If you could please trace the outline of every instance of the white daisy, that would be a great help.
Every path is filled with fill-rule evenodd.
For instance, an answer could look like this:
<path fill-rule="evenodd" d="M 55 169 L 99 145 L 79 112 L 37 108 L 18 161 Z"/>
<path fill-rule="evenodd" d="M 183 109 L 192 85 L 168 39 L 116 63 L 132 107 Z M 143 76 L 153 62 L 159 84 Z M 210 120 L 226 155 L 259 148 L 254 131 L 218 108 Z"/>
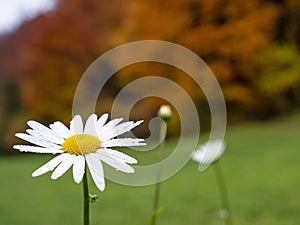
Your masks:
<path fill-rule="evenodd" d="M 87 163 L 90 173 L 97 187 L 102 191 L 105 189 L 105 185 L 102 161 L 119 171 L 127 173 L 133 173 L 134 169 L 129 164 L 137 163 L 137 160 L 119 151 L 110 149 L 112 147 L 144 146 L 144 139 L 130 138 L 118 138 L 118 136 L 129 131 L 143 122 L 143 121 L 134 122 L 130 121 L 121 123 L 122 118 L 114 119 L 106 123 L 109 114 L 103 114 L 98 120 L 97 115 L 93 114 L 88 117 L 84 127 L 81 116 L 78 115 L 74 116 L 70 123 L 70 129 L 60 122 L 54 122 L 49 128 L 35 121 L 28 121 L 27 123 L 31 129 L 26 130 L 27 133 L 17 133 L 16 136 L 37 146 L 25 145 L 14 145 L 13 148 L 24 152 L 45 153 L 60 154 L 54 158 L 40 168 L 33 172 L 32 176 L 35 177 L 54 170 L 51 176 L 52 180 L 61 177 L 73 164 L 73 177 L 75 182 L 79 184 L 82 180 L 85 172 L 85 163 Z"/>
<path fill-rule="evenodd" d="M 202 145 L 192 153 L 192 159 L 195 161 L 199 163 L 199 170 L 202 171 L 206 169 L 210 164 L 218 160 L 222 155 L 225 149 L 225 144 L 222 140 L 216 139 L 218 140 L 209 141 Z"/>

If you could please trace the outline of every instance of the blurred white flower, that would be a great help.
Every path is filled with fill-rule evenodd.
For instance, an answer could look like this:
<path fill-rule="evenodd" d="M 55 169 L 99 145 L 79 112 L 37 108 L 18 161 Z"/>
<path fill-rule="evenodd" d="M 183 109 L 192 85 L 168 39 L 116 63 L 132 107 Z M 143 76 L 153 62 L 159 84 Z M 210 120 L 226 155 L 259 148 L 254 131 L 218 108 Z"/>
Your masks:
<path fill-rule="evenodd" d="M 118 138 L 118 136 L 129 131 L 143 122 L 143 121 L 132 122 L 132 121 L 120 123 L 123 119 L 121 118 L 114 119 L 106 123 L 109 114 L 104 114 L 98 119 L 96 114 L 91 114 L 87 120 L 84 127 L 81 116 L 77 115 L 70 121 L 70 130 L 62 123 L 58 121 L 50 125 L 49 128 L 35 121 L 28 121 L 27 123 L 31 129 L 26 130 L 27 133 L 17 133 L 16 136 L 37 146 L 25 145 L 15 145 L 12 147 L 23 152 L 45 153 L 60 154 L 51 160 L 40 168 L 33 172 L 32 176 L 39 176 L 48 172 L 54 170 L 51 176 L 52 180 L 61 177 L 73 164 L 73 178 L 76 183 L 81 183 L 85 172 L 85 162 L 97 187 L 102 191 L 105 189 L 104 173 L 102 163 L 103 162 L 111 166 L 117 170 L 127 173 L 133 173 L 134 169 L 129 164 L 137 163 L 137 160 L 125 154 L 109 148 L 116 147 L 139 146 L 146 145 L 143 139 L 131 138 Z"/>
<path fill-rule="evenodd" d="M 169 120 L 172 116 L 172 111 L 170 106 L 168 105 L 162 105 L 158 111 L 157 115 L 160 117 L 164 120 Z"/>
<path fill-rule="evenodd" d="M 200 171 L 204 171 L 209 165 L 216 161 L 221 157 L 224 152 L 226 146 L 223 140 L 217 140 L 219 139 L 215 140 L 209 141 L 202 145 L 192 153 L 192 160 L 193 160 L 199 163 L 199 169 Z"/>

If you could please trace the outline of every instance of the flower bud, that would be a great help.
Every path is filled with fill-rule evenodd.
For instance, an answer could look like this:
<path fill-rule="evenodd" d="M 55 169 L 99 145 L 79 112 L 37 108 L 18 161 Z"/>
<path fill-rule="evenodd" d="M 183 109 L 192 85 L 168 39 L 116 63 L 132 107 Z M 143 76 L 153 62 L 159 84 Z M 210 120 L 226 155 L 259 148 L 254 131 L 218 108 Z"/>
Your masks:
<path fill-rule="evenodd" d="M 158 111 L 157 115 L 165 121 L 167 121 L 171 119 L 172 115 L 172 111 L 170 106 L 168 105 L 162 105 Z"/>

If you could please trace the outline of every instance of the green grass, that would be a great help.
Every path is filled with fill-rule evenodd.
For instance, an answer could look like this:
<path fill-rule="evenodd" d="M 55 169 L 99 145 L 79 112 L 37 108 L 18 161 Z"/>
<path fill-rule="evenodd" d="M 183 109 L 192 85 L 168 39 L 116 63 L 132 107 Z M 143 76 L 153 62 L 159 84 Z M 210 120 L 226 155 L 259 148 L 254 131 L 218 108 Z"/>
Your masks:
<path fill-rule="evenodd" d="M 220 163 L 226 176 L 233 214 L 234 224 L 239 225 L 298 225 L 300 220 L 300 181 L 299 177 L 300 167 L 299 159 L 300 133 L 300 116 L 294 116 L 283 120 L 266 123 L 252 123 L 229 127 L 226 134 L 227 150 Z M 44 155 L 23 154 L 15 157 L 0 156 L 0 225 L 82 225 L 82 187 L 73 182 L 70 171 L 58 180 L 52 181 L 49 174 L 36 178 L 30 176 L 32 171 L 49 160 L 52 156 Z M 212 168 L 210 168 L 203 173 L 198 172 L 196 163 L 190 161 L 180 172 L 162 184 L 162 197 L 159 204 L 166 210 L 158 219 L 158 225 L 168 224 L 179 225 L 224 224 L 222 220 L 218 218 L 217 213 L 220 204 L 219 200 L 218 189 Z M 92 225 L 149 225 L 154 187 L 134 187 L 124 186 L 107 181 L 105 192 L 98 191 L 90 178 L 90 188 L 92 193 L 98 194 L 100 200 L 92 206 Z"/>

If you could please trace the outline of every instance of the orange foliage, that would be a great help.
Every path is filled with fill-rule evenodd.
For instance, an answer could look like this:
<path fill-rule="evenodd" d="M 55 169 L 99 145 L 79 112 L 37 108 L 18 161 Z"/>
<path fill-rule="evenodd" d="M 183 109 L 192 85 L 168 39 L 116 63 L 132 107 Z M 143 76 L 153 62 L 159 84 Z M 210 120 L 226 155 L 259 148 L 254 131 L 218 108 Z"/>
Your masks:
<path fill-rule="evenodd" d="M 239 110 L 243 111 L 243 105 L 247 111 L 262 105 L 267 100 L 260 96 L 261 93 L 254 81 L 257 77 L 262 62 L 257 60 L 259 53 L 275 43 L 278 30 L 278 20 L 282 15 L 282 8 L 267 1 L 259 0 L 244 1 L 236 0 L 181 0 L 177 1 L 141 0 L 124 1 L 118 0 L 91 0 L 87 1 L 79 0 L 61 0 L 54 11 L 26 23 L 14 34 L 18 54 L 13 54 L 17 57 L 17 62 L 14 66 L 10 65 L 10 69 L 18 76 L 18 80 L 22 93 L 22 101 L 26 110 L 39 116 L 44 119 L 62 119 L 69 120 L 74 92 L 80 77 L 91 62 L 107 50 L 118 45 L 132 41 L 147 39 L 159 39 L 180 44 L 190 49 L 203 58 L 214 73 L 222 86 L 229 107 L 240 105 Z M 103 110 L 107 110 L 117 92 L 126 84 L 139 77 L 157 75 L 166 77 L 176 82 L 186 90 L 193 99 L 203 101 L 204 97 L 192 80 L 183 72 L 165 65 L 156 64 L 152 65 L 140 64 L 123 69 L 110 82 L 108 87 L 104 90 L 105 102 L 102 106 Z M 150 107 L 157 108 L 155 104 L 160 104 L 160 101 L 152 101 Z M 285 0 L 291 5 L 295 0 Z M 153 116 L 153 112 L 149 112 L 148 117 Z"/>

